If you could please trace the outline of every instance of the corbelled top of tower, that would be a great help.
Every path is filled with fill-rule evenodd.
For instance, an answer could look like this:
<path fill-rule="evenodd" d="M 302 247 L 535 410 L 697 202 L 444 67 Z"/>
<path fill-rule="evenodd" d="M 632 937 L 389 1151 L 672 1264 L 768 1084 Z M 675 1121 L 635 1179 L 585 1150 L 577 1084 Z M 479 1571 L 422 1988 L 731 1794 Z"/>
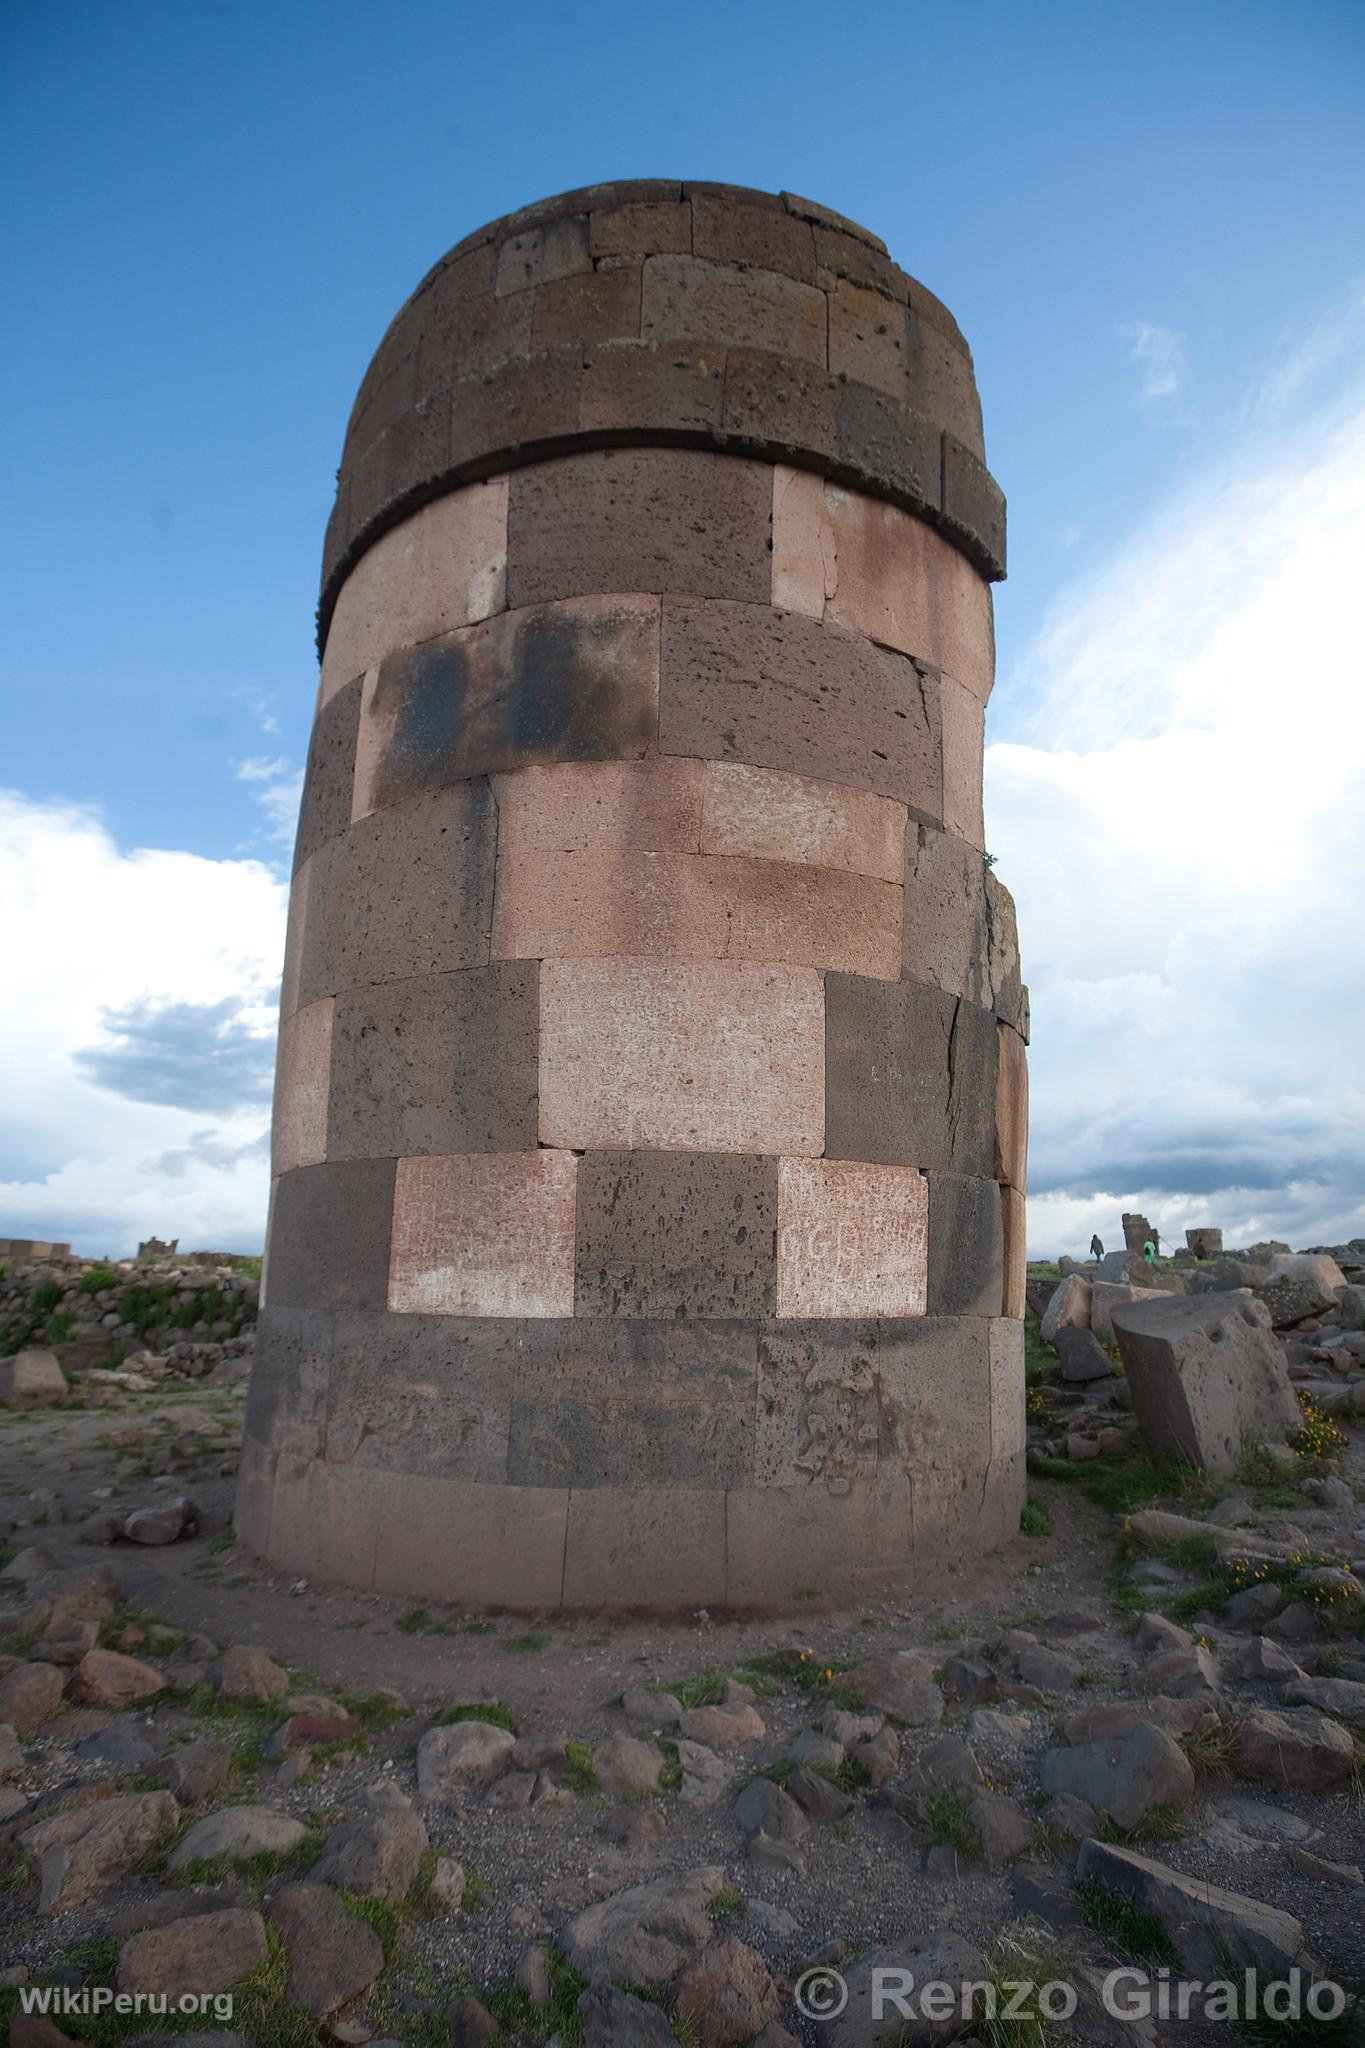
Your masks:
<path fill-rule="evenodd" d="M 970 353 L 948 309 L 892 261 L 875 235 L 819 205 L 797 197 L 709 183 L 633 180 L 588 187 L 521 209 L 469 234 L 432 269 L 394 319 L 363 380 L 349 424 L 324 554 L 320 638 L 349 569 L 378 537 L 420 505 L 467 482 L 575 450 L 634 445 L 700 446 L 802 466 L 911 510 L 945 533 L 990 580 L 1004 576 L 1004 498 L 984 465 L 981 417 Z"/>

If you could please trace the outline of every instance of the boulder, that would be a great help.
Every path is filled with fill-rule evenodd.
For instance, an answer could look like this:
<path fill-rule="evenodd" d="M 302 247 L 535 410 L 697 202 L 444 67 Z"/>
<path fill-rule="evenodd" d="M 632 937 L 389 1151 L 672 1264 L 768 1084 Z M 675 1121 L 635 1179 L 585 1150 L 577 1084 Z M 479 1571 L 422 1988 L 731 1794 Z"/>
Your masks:
<path fill-rule="evenodd" d="M 202 1913 L 133 1935 L 119 1953 L 117 1976 L 119 1991 L 129 1993 L 157 1993 L 174 2000 L 186 1994 L 225 1992 L 251 1973 L 269 1954 L 264 1923 L 255 1910 L 231 1909 Z"/>
<path fill-rule="evenodd" d="M 128 1541 L 148 1546 L 161 1546 L 176 1542 L 182 1535 L 194 1532 L 198 1522 L 198 1511 L 194 1503 L 185 1496 L 173 1500 L 133 1510 L 124 1519 L 121 1532 Z"/>
<path fill-rule="evenodd" d="M 786 1787 L 788 1794 L 812 1820 L 826 1823 L 840 1820 L 847 1814 L 852 1803 L 849 1796 L 820 1772 L 801 1766 L 792 1772 Z"/>
<path fill-rule="evenodd" d="M 1010 1657 L 1005 1667 L 1005 1674 L 1010 1683 L 1029 1687 L 1044 1693 L 1059 1693 L 1069 1690 L 1075 1683 L 1083 1667 L 1079 1661 L 1042 1643 L 1031 1643 L 1024 1646 Z"/>
<path fill-rule="evenodd" d="M 621 1698 L 622 1711 L 633 1725 L 651 1728 L 664 1728 L 676 1725 L 683 1711 L 681 1704 L 674 1695 L 658 1689 L 635 1687 L 626 1689 Z"/>
<path fill-rule="evenodd" d="M 76 1685 L 81 1698 L 93 1703 L 118 1708 L 151 1698 L 164 1689 L 166 1682 L 163 1674 L 147 1663 L 116 1651 L 94 1648 L 83 1656 L 76 1670 Z"/>
<path fill-rule="evenodd" d="M 1201 1693 L 1215 1693 L 1220 1690 L 1220 1677 L 1215 1658 L 1201 1645 L 1192 1643 L 1186 1647 L 1169 1649 L 1151 1659 L 1143 1668 L 1140 1682 L 1144 1693 L 1180 1698 Z"/>
<path fill-rule="evenodd" d="M 320 1859 L 309 1874 L 309 1883 L 330 1885 L 360 1896 L 398 1901 L 404 1898 L 418 1875 L 428 1843 L 427 1830 L 408 1799 L 397 1786 L 382 1779 L 370 1787 L 365 1798 L 366 1812 L 341 1824 L 329 1833 Z"/>
<path fill-rule="evenodd" d="M 1058 1330 L 1065 1326 L 1085 1328 L 1091 1327 L 1091 1285 L 1078 1274 L 1071 1274 L 1063 1279 L 1051 1296 L 1041 1318 L 1040 1333 L 1045 1342 L 1054 1343 Z"/>
<path fill-rule="evenodd" d="M 747 1835 L 762 1834 L 775 1841 L 797 1841 L 807 1834 L 809 1824 L 805 1814 L 795 1800 L 782 1788 L 766 1777 L 756 1777 L 743 1787 L 734 1803 L 732 1814 L 737 1826 Z"/>
<path fill-rule="evenodd" d="M 982 1785 L 971 1788 L 968 1797 L 970 1816 L 979 1836 L 981 1861 L 990 1869 L 1002 1868 L 1028 1853 L 1032 1846 L 1033 1832 L 1031 1819 L 1014 1800 L 993 1788 Z"/>
<path fill-rule="evenodd" d="M 1140 1301 L 1169 1298 L 1167 1290 L 1118 1282 L 1095 1282 L 1092 1292 L 1091 1314 L 1089 1326 L 1096 1337 L 1105 1342 L 1114 1342 L 1113 1309 Z"/>
<path fill-rule="evenodd" d="M 1306 1792 L 1329 1792 L 1348 1782 L 1354 1766 L 1355 1746 L 1350 1733 L 1313 1707 L 1308 1705 L 1275 1710 L 1257 1707 L 1247 1710 L 1236 1727 L 1232 1752 L 1233 1766 L 1243 1778 L 1280 1784 Z"/>
<path fill-rule="evenodd" d="M 1312 1965 L 1305 1953 L 1302 1924 L 1292 1916 L 1249 1897 L 1176 1872 L 1143 1854 L 1089 1840 L 1082 1844 L 1077 1861 L 1077 1876 L 1119 1893 L 1159 1919 L 1172 1940 L 1184 1972 L 1202 1979 L 1227 1977 L 1231 1969 L 1253 1968 L 1281 1978 L 1292 1968 Z"/>
<path fill-rule="evenodd" d="M 1174 1455 L 1203 1468 L 1231 1477 L 1247 1442 L 1279 1441 L 1301 1428 L 1302 1417 L 1264 1306 L 1242 1296 L 1203 1295 L 1178 1299 L 1138 1302 L 1114 1310 L 1113 1322 L 1135 1411 L 1147 1444 L 1159 1455 Z"/>
<path fill-rule="evenodd" d="M 231 1745 L 208 1738 L 197 1738 L 172 1753 L 163 1766 L 163 1773 L 171 1789 L 183 1804 L 194 1805 L 209 1797 L 225 1783 L 232 1767 L 233 1753 Z"/>
<path fill-rule="evenodd" d="M 511 1732 L 487 1722 L 463 1721 L 431 1728 L 422 1736 L 417 1749 L 417 1777 L 419 1796 L 447 1805 L 462 1806 L 472 1792 L 487 1786 L 507 1768 L 516 1741 Z"/>
<path fill-rule="evenodd" d="M 625 1733 L 609 1738 L 596 1746 L 593 1753 L 592 1765 L 600 1790 L 609 1795 L 643 1794 L 657 1790 L 664 1759 L 659 1749 Z"/>
<path fill-rule="evenodd" d="M 677 2018 L 692 2025 L 703 2048 L 739 2048 L 776 2017 L 782 2000 L 762 1955 L 734 1936 L 712 1941 L 684 1967 L 673 1992 Z"/>
<path fill-rule="evenodd" d="M 878 1708 L 893 1719 L 911 1727 L 933 1726 L 941 1722 L 944 1706 L 943 1695 L 934 1677 L 934 1668 L 929 1661 L 911 1652 L 896 1652 L 865 1661 L 846 1674 L 840 1683 L 866 1704 Z"/>
<path fill-rule="evenodd" d="M 1307 1676 L 1295 1665 L 1284 1675 L 1290 1680 L 1285 1689 L 1285 1695 L 1289 1700 L 1313 1706 L 1327 1714 L 1337 1716 L 1365 1727 L 1365 1682 L 1344 1678 L 1324 1678 Z M 1276 1645 L 1262 1642 L 1263 1649 L 1292 1665 L 1292 1661 Z"/>
<path fill-rule="evenodd" d="M 304 1838 L 306 1831 L 301 1823 L 277 1809 L 253 1804 L 223 1808 L 197 1821 L 172 1851 L 168 1868 L 180 1872 L 196 1861 L 244 1862 L 260 1854 L 282 1855 L 291 1852 Z"/>
<path fill-rule="evenodd" d="M 81 1906 L 137 1867 L 177 1826 L 180 1812 L 173 1796 L 167 1790 L 96 1800 L 51 1816 L 26 1829 L 18 1838 L 21 1851 L 40 1882 L 39 1913 L 51 1915 Z"/>
<path fill-rule="evenodd" d="M 732 1779 L 732 1767 L 713 1751 L 682 1736 L 677 1743 L 678 1759 L 683 1771 L 683 1779 L 677 1793 L 682 1804 L 693 1807 L 707 1806 L 717 1803 L 724 1795 Z"/>
<path fill-rule="evenodd" d="M 1065 1326 L 1058 1329 L 1054 1342 L 1063 1381 L 1078 1385 L 1105 1379 L 1114 1374 L 1114 1364 L 1091 1330 Z"/>
<path fill-rule="evenodd" d="M 581 2021 L 583 2048 L 676 2048 L 676 2038 L 668 2019 L 660 2006 L 629 1994 L 604 1978 L 598 1978 L 582 1993 L 577 2002 L 577 2011 Z"/>
<path fill-rule="evenodd" d="M 1276 1328 L 1289 1328 L 1336 1305 L 1337 1291 L 1346 1285 L 1346 1277 L 1334 1259 L 1326 1255 L 1300 1254 L 1280 1254 L 1272 1259 L 1267 1276 L 1257 1288 L 1257 1298 L 1267 1309 L 1270 1319 Z"/>
<path fill-rule="evenodd" d="M 285 2000 L 320 2020 L 350 2003 L 368 1989 L 383 1969 L 384 1958 L 381 1940 L 367 1922 L 348 1911 L 333 1891 L 324 1886 L 305 1883 L 286 1886 L 272 1897 L 268 1914 L 284 1946 L 286 1958 Z"/>
<path fill-rule="evenodd" d="M 20 1663 L 0 1678 L 0 1723 L 8 1724 L 18 1735 L 31 1736 L 61 1703 L 65 1686 L 64 1674 L 57 1666 L 41 1661 Z"/>
<path fill-rule="evenodd" d="M 705 1948 L 714 1931 L 709 1911 L 710 1901 L 725 1885 L 724 1871 L 711 1865 L 680 1876 L 670 1876 L 616 1893 L 584 1909 L 562 1931 L 561 1947 L 570 1965 L 589 1976 L 600 1973 L 653 1988 L 671 1983 L 694 1954 Z"/>
<path fill-rule="evenodd" d="M 1149 1720 L 1136 1720 L 1122 1732 L 1051 1749 L 1044 1754 L 1040 1767 L 1040 1785 L 1046 1795 L 1068 1795 L 1108 1814 L 1121 1828 L 1134 1829 L 1158 1806 L 1183 1807 L 1194 1797 L 1194 1771 L 1178 1743 L 1163 1729 Z"/>
<path fill-rule="evenodd" d="M 210 1680 L 219 1698 L 248 1700 L 266 1705 L 283 1696 L 289 1689 L 288 1672 L 265 1651 L 255 1646 L 237 1645 L 229 1648 L 210 1667 Z"/>
<path fill-rule="evenodd" d="M 27 1348 L 0 1360 L 0 1406 L 12 1410 L 23 1410 L 63 1404 L 67 1396 L 69 1386 L 55 1353 L 45 1348 Z"/>
<path fill-rule="evenodd" d="M 131 1769 L 156 1760 L 165 1748 L 167 1737 L 153 1733 L 149 1723 L 130 1716 L 122 1716 L 75 1744 L 73 1753 L 83 1761 L 103 1763 L 115 1769 Z"/>
<path fill-rule="evenodd" d="M 684 1735 L 690 1739 L 715 1749 L 740 1746 L 761 1739 L 766 1732 L 764 1723 L 753 1704 L 738 1701 L 733 1704 L 700 1707 L 683 1712 L 679 1724 Z"/>
<path fill-rule="evenodd" d="M 848 1997 L 838 2016 L 820 2027 L 822 2048 L 878 2048 L 878 2043 L 900 2043 L 902 2048 L 926 2048 L 968 2031 L 971 2015 L 958 2005 L 944 2018 L 935 1999 L 930 1999 L 927 2015 L 923 2003 L 926 1988 L 946 1984 L 956 1987 L 984 1981 L 989 1976 L 982 1953 L 954 1933 L 940 1932 L 917 1938 L 906 1936 L 901 1942 L 864 1955 L 842 1971 Z"/>

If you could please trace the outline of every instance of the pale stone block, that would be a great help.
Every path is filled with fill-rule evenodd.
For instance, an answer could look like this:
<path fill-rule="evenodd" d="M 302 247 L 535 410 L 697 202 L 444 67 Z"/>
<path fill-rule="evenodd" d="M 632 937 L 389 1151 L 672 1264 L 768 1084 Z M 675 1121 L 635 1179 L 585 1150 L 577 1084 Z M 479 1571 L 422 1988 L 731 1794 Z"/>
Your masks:
<path fill-rule="evenodd" d="M 995 675 L 991 589 L 960 551 L 921 520 L 895 506 L 780 466 L 774 477 L 772 603 L 842 625 L 936 667 L 964 687 L 980 706 L 987 702 Z"/>
<path fill-rule="evenodd" d="M 943 757 L 943 820 L 945 828 L 978 850 L 984 850 L 983 774 L 985 709 L 980 700 L 947 673 L 940 680 Z"/>
<path fill-rule="evenodd" d="M 568 1154 L 543 1150 L 532 1153 L 462 1155 L 397 1161 L 388 1301 L 390 1311 L 471 1316 L 559 1317 L 573 1314 L 576 1160 Z"/>
<path fill-rule="evenodd" d="M 1028 1074 L 1026 1049 L 1022 1039 L 1010 1025 L 997 1022 L 997 1058 L 994 1174 L 998 1180 L 1022 1192 L 1026 1189 L 1028 1123 Z"/>
<path fill-rule="evenodd" d="M 282 1021 L 292 1015 L 299 1006 L 300 982 L 312 865 L 311 858 L 302 863 L 294 875 L 291 885 L 281 989 L 280 1014 Z"/>
<path fill-rule="evenodd" d="M 277 1176 L 299 1167 L 322 1163 L 326 1150 L 334 998 L 326 997 L 303 1007 L 282 1022 L 278 1036 L 272 1138 L 272 1173 Z"/>
<path fill-rule="evenodd" d="M 868 877 L 798 864 L 705 857 L 700 866 L 727 871 L 720 884 L 725 894 L 729 927 L 726 952 L 735 959 L 772 960 L 886 980 L 898 979 L 903 935 L 903 888 Z"/>
<path fill-rule="evenodd" d="M 779 1160 L 778 1217 L 777 1314 L 781 1317 L 919 1316 L 925 1313 L 927 1297 L 928 1183 L 916 1169 L 849 1161 L 785 1159 Z"/>
<path fill-rule="evenodd" d="M 541 971 L 540 1134 L 544 1144 L 582 1149 L 640 1148 L 819 1155 L 824 1144 L 824 1027 L 822 978 L 810 968 L 727 961 L 678 964 L 629 959 L 546 960 Z"/>
<path fill-rule="evenodd" d="M 834 533 L 825 511 L 823 479 L 812 472 L 779 465 L 774 468 L 772 588 L 772 605 L 823 620 L 827 599 L 834 594 L 836 578 Z"/>
<path fill-rule="evenodd" d="M 569 1495 L 567 1489 L 511 1486 L 408 1473 L 385 1472 L 371 1476 L 382 1481 L 382 1509 L 372 1572 L 373 1588 L 382 1593 L 460 1604 L 472 1602 L 523 1611 L 542 1611 L 560 1606 L 563 1583 L 565 1539 Z"/>
<path fill-rule="evenodd" d="M 1024 1453 L 1026 1437 L 1024 1326 L 1020 1319 L 991 1319 L 989 1326 L 989 1346 L 992 1461 L 1012 1459 Z"/>
<path fill-rule="evenodd" d="M 819 1483 L 730 1491 L 727 1502 L 726 1538 L 727 1552 L 726 1597 L 730 1605 L 785 1605 L 885 1586 L 903 1588 L 910 1584 L 914 1562 L 913 1481 L 899 1470 L 883 1467 L 872 1477 L 853 1480 L 834 1489 Z"/>
<path fill-rule="evenodd" d="M 505 475 L 445 494 L 381 537 L 360 559 L 343 585 L 331 620 L 323 656 L 319 708 L 345 683 L 370 669 L 387 653 L 492 615 L 505 607 L 508 485 Z"/>
<path fill-rule="evenodd" d="M 712 854 L 740 855 L 833 868 L 898 884 L 903 878 L 906 806 L 872 792 L 746 763 L 713 760 L 705 763 L 705 791 L 701 830 L 702 851 Z"/>
<path fill-rule="evenodd" d="M 569 854 L 592 850 L 698 853 L 701 849 L 705 776 L 709 763 L 676 757 L 526 767 L 513 774 L 490 777 L 499 810 L 499 852 Z M 899 865 L 890 879 L 901 879 Z"/>
<path fill-rule="evenodd" d="M 1026 1301 L 1026 1202 L 1024 1192 L 1012 1187 L 1001 1186 L 1002 1215 L 1004 1230 L 1004 1283 L 1003 1312 L 1006 1317 L 1022 1319 L 1025 1313 Z"/>

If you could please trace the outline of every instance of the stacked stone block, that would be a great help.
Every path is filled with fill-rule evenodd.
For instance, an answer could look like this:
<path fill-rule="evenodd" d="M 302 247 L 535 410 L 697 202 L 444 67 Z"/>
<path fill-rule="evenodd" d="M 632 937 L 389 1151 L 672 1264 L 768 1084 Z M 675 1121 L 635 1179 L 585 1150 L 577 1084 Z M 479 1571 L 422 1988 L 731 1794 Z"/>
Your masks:
<path fill-rule="evenodd" d="M 524 1607 L 781 1605 L 799 1595 L 922 1583 L 999 1542 L 1015 1527 L 1023 1480 L 1023 1236 L 1027 1015 L 1010 902 L 982 854 L 982 727 L 993 671 L 990 577 L 1002 573 L 1003 507 L 983 466 L 972 364 L 951 318 L 861 230 L 801 201 L 726 188 L 634 185 L 572 195 L 484 229 L 437 267 L 385 337 L 352 416 L 324 569 L 321 682 L 298 837 L 282 1003 L 268 1260 L 237 1522 L 248 1541 L 281 1567 L 412 1596 Z"/>

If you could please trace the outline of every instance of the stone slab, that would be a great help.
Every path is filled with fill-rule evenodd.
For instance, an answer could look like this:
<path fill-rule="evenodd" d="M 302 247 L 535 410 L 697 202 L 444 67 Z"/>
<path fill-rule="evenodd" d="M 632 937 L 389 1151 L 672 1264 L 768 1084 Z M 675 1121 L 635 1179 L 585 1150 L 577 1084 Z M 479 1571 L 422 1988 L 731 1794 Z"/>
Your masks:
<path fill-rule="evenodd" d="M 943 821 L 946 828 L 977 850 L 985 849 L 983 797 L 985 710 L 975 696 L 954 678 L 945 674 L 939 677 L 943 741 Z"/>
<path fill-rule="evenodd" d="M 835 1490 L 806 1485 L 730 1491 L 726 1511 L 726 1596 L 732 1606 L 804 1610 L 812 1599 L 839 1597 L 884 1586 L 903 1590 L 913 1581 L 915 1560 L 911 1481 L 893 1468 Z"/>
<path fill-rule="evenodd" d="M 664 253 L 690 253 L 692 237 L 692 209 L 685 201 L 657 200 L 634 202 L 593 211 L 591 218 L 591 245 L 594 258 L 634 256 L 639 258 Z"/>
<path fill-rule="evenodd" d="M 598 1488 L 572 1492 L 569 1499 L 562 1604 L 569 1609 L 640 1607 L 656 1612 L 670 1608 L 694 1610 L 698 1603 L 722 1604 L 726 1596 L 726 1492 L 719 1488 L 646 1487 L 628 1489 Z"/>
<path fill-rule="evenodd" d="M 937 821 L 942 811 L 942 748 L 937 683 L 900 655 L 873 646 L 860 636 L 762 605 L 690 604 L 670 599 L 664 603 L 661 651 L 659 745 L 662 753 L 738 762 L 876 792 Z"/>
<path fill-rule="evenodd" d="M 1004 1236 L 999 1188 L 994 1179 L 931 1172 L 928 1176 L 929 1192 L 928 1312 L 935 1315 L 998 1317 L 1002 1311 L 1004 1275 Z"/>
<path fill-rule="evenodd" d="M 381 1506 L 370 1577 L 376 1591 L 412 1599 L 536 1612 L 559 1607 L 562 1598 L 568 1495 L 563 1489 L 498 1485 L 412 1473 L 352 1473 L 349 1468 L 331 1468 L 351 1480 L 378 1480 Z M 369 1492 L 359 1492 L 357 1506 L 366 1504 Z"/>
<path fill-rule="evenodd" d="M 910 404 L 909 310 L 849 278 L 835 278 L 829 296 L 829 368 L 834 372 L 886 391 L 902 405 Z"/>
<path fill-rule="evenodd" d="M 545 961 L 541 971 L 540 1134 L 542 1143 L 579 1149 L 650 1149 L 819 1154 L 824 1140 L 823 989 L 815 970 L 724 961 L 679 964 L 621 959 Z"/>
<path fill-rule="evenodd" d="M 352 569 L 339 594 L 326 638 L 320 690 L 321 703 L 396 648 L 427 639 L 500 611 L 506 602 L 507 480 L 503 476 L 441 496 L 375 542 Z"/>
<path fill-rule="evenodd" d="M 1028 1103 L 1028 1077 L 1026 1048 L 1018 1033 L 1006 1023 L 998 1022 L 995 1106 L 995 1138 L 993 1171 L 997 1179 L 1023 1192 L 1027 1183 Z"/>
<path fill-rule="evenodd" d="M 517 471 L 510 479 L 508 517 L 508 603 L 518 606 L 598 592 L 669 592 L 696 597 L 767 603 L 770 589 L 771 471 L 767 465 L 697 450 L 646 448 L 584 453 Z"/>
<path fill-rule="evenodd" d="M 1022 1321 L 1002 1318 L 991 1320 L 988 1336 L 991 1418 L 991 1455 L 994 1463 L 1023 1457 L 1026 1446 L 1026 1431 L 1024 1327 Z"/>
<path fill-rule="evenodd" d="M 569 1152 L 537 1151 L 398 1160 L 387 1305 L 395 1312 L 475 1316 L 560 1316 L 573 1314 L 575 1160 Z"/>
<path fill-rule="evenodd" d="M 506 1477 L 509 1419 L 522 1327 L 504 1318 L 348 1313 L 335 1318 L 320 1451 L 329 1463 L 500 1485 Z"/>
<path fill-rule="evenodd" d="M 784 1158 L 778 1163 L 777 1315 L 808 1318 L 918 1315 L 925 1312 L 928 1208 L 926 1182 L 915 1169 L 848 1161 Z"/>
<path fill-rule="evenodd" d="M 799 863 L 841 870 L 896 884 L 903 882 L 906 813 L 904 805 L 869 791 L 737 761 L 710 760 L 705 765 L 701 847 L 704 852 Z"/>
<path fill-rule="evenodd" d="M 882 1431 L 880 1388 L 876 1368 L 876 1325 L 869 1320 L 796 1320 L 766 1324 L 759 1335 L 757 1409 L 754 1480 L 760 1488 L 814 1486 L 835 1489 L 876 1475 Z"/>
<path fill-rule="evenodd" d="M 330 1081 L 335 1001 L 328 996 L 299 1009 L 282 1020 L 278 1036 L 272 1133 L 272 1173 L 277 1175 L 300 1167 L 320 1164 L 327 1156 L 327 1109 Z"/>
<path fill-rule="evenodd" d="M 334 1158 L 412 1156 L 533 1151 L 537 1144 L 538 964 L 507 962 L 353 989 L 337 998 L 330 1038 L 331 1087 L 325 1135 L 327 1156 Z"/>
<path fill-rule="evenodd" d="M 809 223 L 786 213 L 697 193 L 691 199 L 692 253 L 716 262 L 739 264 L 784 275 L 810 285 L 816 282 L 816 259 L 814 233 Z"/>
<path fill-rule="evenodd" d="M 1279 1443 L 1302 1427 L 1303 1418 L 1265 1305 L 1244 1295 L 1204 1294 L 1192 1297 L 1168 1297 L 1113 1306 L 1110 1314 L 1135 1411 L 1145 1440 L 1155 1453 L 1172 1455 L 1224 1476 L 1234 1476 L 1246 1444 Z"/>
<path fill-rule="evenodd" d="M 984 863 L 981 856 L 953 835 L 913 822 L 908 832 L 904 908 L 904 974 L 908 978 L 930 984 L 985 1008 L 993 1007 L 989 967 L 989 938 L 986 908 Z"/>
<path fill-rule="evenodd" d="M 1023 1191 L 1007 1186 L 1001 1186 L 1001 1205 L 1004 1234 L 1004 1271 L 1003 1312 L 1006 1317 L 1023 1318 L 1026 1306 L 1027 1266 L 1027 1232 L 1026 1199 Z"/>
<path fill-rule="evenodd" d="M 496 811 L 487 783 L 479 780 L 420 796 L 353 824 L 345 835 L 319 850 L 308 864 L 307 905 L 299 964 L 299 998 L 304 1003 L 347 989 L 488 964 L 497 826 Z"/>
<path fill-rule="evenodd" d="M 245 1435 L 269 1446 L 271 1451 L 311 1458 L 321 1453 L 336 1320 L 333 1312 L 306 1308 L 284 1308 L 271 1305 L 260 1313 L 244 1422 Z"/>
<path fill-rule="evenodd" d="M 395 1162 L 391 1159 L 328 1162 L 286 1173 L 274 1184 L 269 1232 L 268 1302 L 271 1308 L 360 1309 L 384 1307 L 387 1286 Z"/>
<path fill-rule="evenodd" d="M 364 677 L 357 676 L 339 688 L 317 712 L 310 740 L 294 852 L 295 869 L 321 845 L 345 830 L 351 819 L 356 749 Z"/>
<path fill-rule="evenodd" d="M 576 1313 L 580 1316 L 678 1317 L 771 1315 L 775 1288 L 778 1167 L 772 1158 L 714 1153 L 636 1151 L 585 1153 L 578 1173 Z"/>
<path fill-rule="evenodd" d="M 877 1361 L 883 1413 L 880 1470 L 895 1468 L 906 1474 L 912 1494 L 916 1564 L 921 1568 L 938 1570 L 978 1552 L 982 1489 L 991 1451 L 992 1408 L 988 1321 L 966 1316 L 883 1322 L 878 1329 Z"/>
<path fill-rule="evenodd" d="M 648 339 L 758 348 L 793 356 L 822 370 L 828 368 L 826 296 L 815 286 L 769 270 L 709 261 L 696 255 L 661 254 L 645 260 L 641 312 L 641 335 Z M 813 276 L 813 243 L 808 257 Z"/>
<path fill-rule="evenodd" d="M 638 337 L 640 329 L 641 273 L 637 266 L 610 271 L 597 271 L 565 277 L 545 284 L 536 290 L 531 336 L 532 350 L 566 347 L 578 348 L 620 337 Z"/>
<path fill-rule="evenodd" d="M 595 596 L 508 612 L 477 627 L 428 641 L 388 658 L 366 678 L 360 714 L 354 800 L 355 817 L 464 778 L 557 762 L 612 760 L 643 755 L 654 746 L 657 729 L 659 605 L 652 597 Z"/>

